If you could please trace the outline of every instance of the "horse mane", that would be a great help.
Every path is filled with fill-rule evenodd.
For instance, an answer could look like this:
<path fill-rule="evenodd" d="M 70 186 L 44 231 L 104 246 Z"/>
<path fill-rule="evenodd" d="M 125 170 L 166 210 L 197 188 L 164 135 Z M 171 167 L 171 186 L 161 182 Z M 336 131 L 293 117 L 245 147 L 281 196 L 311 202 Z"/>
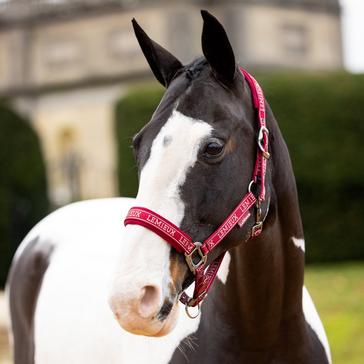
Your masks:
<path fill-rule="evenodd" d="M 189 64 L 190 65 L 185 66 L 185 70 L 187 79 L 191 81 L 195 80 L 199 76 L 202 71 L 208 64 L 207 60 L 203 57 L 199 57 Z"/>

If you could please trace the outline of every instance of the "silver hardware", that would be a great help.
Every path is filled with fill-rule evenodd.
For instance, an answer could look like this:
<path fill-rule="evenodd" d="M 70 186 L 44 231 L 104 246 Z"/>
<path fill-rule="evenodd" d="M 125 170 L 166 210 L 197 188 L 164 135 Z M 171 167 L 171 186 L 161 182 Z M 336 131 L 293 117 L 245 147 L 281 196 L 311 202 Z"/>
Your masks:
<path fill-rule="evenodd" d="M 201 249 L 202 243 L 200 242 L 196 242 L 194 243 L 195 247 L 193 250 L 190 254 L 185 253 L 185 259 L 189 268 L 193 274 L 195 274 L 197 269 L 201 266 L 205 264 L 207 260 L 207 256 L 203 253 Z M 193 257 L 196 251 L 200 259 L 197 263 L 194 263 L 193 258 Z"/>
<path fill-rule="evenodd" d="M 251 189 L 253 185 L 255 182 L 256 181 L 252 180 L 251 181 L 248 186 L 248 192 L 251 193 L 252 192 Z"/>
<path fill-rule="evenodd" d="M 195 315 L 191 314 L 189 310 L 193 307 L 188 305 L 185 305 L 185 311 L 188 317 L 192 319 L 193 319 L 197 318 L 200 314 L 201 310 L 201 307 L 200 302 L 197 306 L 197 313 Z"/>
<path fill-rule="evenodd" d="M 263 143 L 264 137 L 264 132 L 268 138 L 269 132 L 269 130 L 264 126 L 262 126 L 259 131 L 258 138 L 258 144 L 259 148 L 261 151 L 265 159 L 269 159 L 270 157 L 270 153 L 264 149 Z"/>

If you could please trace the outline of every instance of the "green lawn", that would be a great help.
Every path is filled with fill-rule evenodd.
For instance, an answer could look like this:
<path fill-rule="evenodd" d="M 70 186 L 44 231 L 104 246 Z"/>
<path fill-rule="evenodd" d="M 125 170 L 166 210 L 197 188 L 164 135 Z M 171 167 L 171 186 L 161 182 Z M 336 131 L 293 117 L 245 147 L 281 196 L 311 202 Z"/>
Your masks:
<path fill-rule="evenodd" d="M 334 364 L 364 364 L 364 262 L 360 263 L 331 264 L 325 265 L 313 265 L 306 267 L 305 283 L 315 303 L 326 330 L 330 344 Z"/>

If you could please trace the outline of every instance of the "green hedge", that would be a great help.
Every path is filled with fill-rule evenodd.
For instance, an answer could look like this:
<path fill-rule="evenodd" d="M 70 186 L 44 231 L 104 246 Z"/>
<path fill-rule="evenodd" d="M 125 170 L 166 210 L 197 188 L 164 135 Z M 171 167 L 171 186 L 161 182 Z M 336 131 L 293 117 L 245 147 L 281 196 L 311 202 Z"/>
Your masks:
<path fill-rule="evenodd" d="M 267 98 L 279 123 L 290 151 L 297 181 L 305 232 L 308 262 L 329 261 L 364 258 L 364 240 L 362 232 L 364 225 L 364 164 L 362 160 L 364 131 L 364 75 L 353 75 L 344 73 L 326 74 L 258 74 L 257 78 L 261 82 Z M 137 188 L 136 170 L 130 147 L 131 137 L 151 116 L 162 93 L 160 89 L 150 87 L 143 89 L 134 90 L 127 96 L 118 102 L 116 115 L 119 147 L 119 176 L 121 195 L 134 196 Z"/>
<path fill-rule="evenodd" d="M 138 182 L 137 175 L 137 171 L 131 147 L 133 137 L 150 119 L 163 94 L 164 90 L 161 87 L 153 85 L 144 85 L 134 89 L 117 103 L 115 112 L 116 116 L 116 129 L 118 157 L 118 170 L 119 192 L 121 196 L 136 197 Z"/>
<path fill-rule="evenodd" d="M 0 288 L 4 285 L 12 256 L 21 240 L 32 227 L 36 223 L 48 212 L 48 205 L 45 169 L 38 138 L 27 121 L 17 115 L 2 103 L 0 103 L 0 165 L 1 169 L 0 178 Z"/>
<path fill-rule="evenodd" d="M 352 75 L 344 73 L 336 74 L 299 75 L 285 74 L 259 77 L 268 99 L 276 116 L 290 151 L 296 176 L 307 246 L 307 261 L 327 261 L 364 258 L 364 240 L 362 230 L 364 219 L 364 163 L 361 157 L 363 153 L 364 121 L 363 113 L 364 101 L 364 75 Z"/>

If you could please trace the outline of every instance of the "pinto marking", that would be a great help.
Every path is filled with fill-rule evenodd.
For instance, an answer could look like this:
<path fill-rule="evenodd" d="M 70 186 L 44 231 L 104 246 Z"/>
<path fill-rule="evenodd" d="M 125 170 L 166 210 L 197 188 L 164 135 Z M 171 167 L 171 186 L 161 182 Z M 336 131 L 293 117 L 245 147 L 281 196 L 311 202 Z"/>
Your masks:
<path fill-rule="evenodd" d="M 229 252 L 226 252 L 226 253 L 217 274 L 218 279 L 224 284 L 226 284 L 227 278 L 228 278 L 229 268 L 231 260 L 231 256 Z"/>
<path fill-rule="evenodd" d="M 330 347 L 328 341 L 322 322 L 319 316 L 315 306 L 309 293 L 305 286 L 303 288 L 303 294 L 302 298 L 303 304 L 303 310 L 306 321 L 317 335 L 320 341 L 324 348 L 329 364 L 333 363 L 332 362 Z"/>
<path fill-rule="evenodd" d="M 305 240 L 301 238 L 298 238 L 292 237 L 292 241 L 296 247 L 300 249 L 304 252 L 305 252 Z"/>

